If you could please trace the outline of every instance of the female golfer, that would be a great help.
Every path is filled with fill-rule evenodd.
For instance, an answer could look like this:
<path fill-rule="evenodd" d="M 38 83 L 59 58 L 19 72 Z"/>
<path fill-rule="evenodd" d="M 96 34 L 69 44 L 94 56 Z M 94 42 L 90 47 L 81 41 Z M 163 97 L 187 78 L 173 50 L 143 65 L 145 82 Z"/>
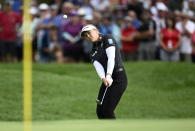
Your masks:
<path fill-rule="evenodd" d="M 100 88 L 97 100 L 97 107 L 96 112 L 99 119 L 115 119 L 115 116 L 114 111 L 121 97 L 127 86 L 127 79 L 125 71 L 123 66 L 119 48 L 118 48 L 115 40 L 112 36 L 108 35 L 104 35 L 100 34 L 97 28 L 93 25 L 87 25 L 82 28 L 81 33 L 81 37 L 86 40 L 88 40 L 93 43 L 93 47 L 92 51 L 90 55 L 92 60 L 92 62 L 98 74 L 102 81 L 102 84 Z"/>

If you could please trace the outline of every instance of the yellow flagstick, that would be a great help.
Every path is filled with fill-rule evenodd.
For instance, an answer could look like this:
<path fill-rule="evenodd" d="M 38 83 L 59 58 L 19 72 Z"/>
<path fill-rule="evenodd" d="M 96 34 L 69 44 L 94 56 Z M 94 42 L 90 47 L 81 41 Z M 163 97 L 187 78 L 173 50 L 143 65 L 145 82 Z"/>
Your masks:
<path fill-rule="evenodd" d="M 31 40 L 32 42 L 31 33 L 31 17 L 29 12 L 31 1 L 32 0 L 23 0 L 24 10 L 23 15 L 23 44 L 24 42 L 23 51 L 23 109 L 24 107 L 23 111 L 24 127 L 24 131 L 31 131 L 32 129 L 32 47 Z"/>

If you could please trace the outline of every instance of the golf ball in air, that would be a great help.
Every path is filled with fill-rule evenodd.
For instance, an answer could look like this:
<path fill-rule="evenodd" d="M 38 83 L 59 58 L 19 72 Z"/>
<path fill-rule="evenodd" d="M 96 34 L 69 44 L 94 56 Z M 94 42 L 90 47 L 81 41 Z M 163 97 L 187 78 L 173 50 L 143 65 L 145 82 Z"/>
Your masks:
<path fill-rule="evenodd" d="M 66 19 L 67 19 L 67 15 L 63 15 L 63 18 Z"/>

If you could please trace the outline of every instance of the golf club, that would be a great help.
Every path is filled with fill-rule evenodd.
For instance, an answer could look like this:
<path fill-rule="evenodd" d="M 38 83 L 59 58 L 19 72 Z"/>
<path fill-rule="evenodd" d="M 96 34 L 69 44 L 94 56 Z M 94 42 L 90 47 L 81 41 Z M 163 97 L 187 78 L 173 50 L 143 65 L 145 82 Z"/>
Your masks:
<path fill-rule="evenodd" d="M 97 104 L 102 105 L 106 94 L 107 90 L 109 86 L 107 86 L 105 90 L 101 101 L 97 99 L 97 101 L 96 99 Z"/>

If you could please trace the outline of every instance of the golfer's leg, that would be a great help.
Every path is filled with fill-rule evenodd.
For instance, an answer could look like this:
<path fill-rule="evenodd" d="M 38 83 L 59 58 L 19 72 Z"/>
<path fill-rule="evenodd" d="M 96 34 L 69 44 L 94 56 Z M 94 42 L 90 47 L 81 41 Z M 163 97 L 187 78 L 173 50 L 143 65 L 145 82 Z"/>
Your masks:
<path fill-rule="evenodd" d="M 105 95 L 104 100 L 102 104 L 102 105 L 97 104 L 97 110 L 96 110 L 98 118 L 101 119 L 115 119 L 115 116 L 114 111 L 124 91 L 125 91 L 126 86 L 125 82 L 124 84 L 120 82 L 118 83 L 119 82 L 114 82 L 112 86 L 108 88 L 108 89 Z"/>
<path fill-rule="evenodd" d="M 98 96 L 96 102 L 97 100 L 97 106 L 96 113 L 99 119 L 103 119 L 104 118 L 104 114 L 102 108 L 101 102 L 103 102 L 102 99 L 103 101 L 104 92 L 106 97 L 106 94 L 107 96 L 108 90 L 106 92 L 106 87 L 102 82 L 102 84 L 99 91 Z"/>
<path fill-rule="evenodd" d="M 104 98 L 101 105 L 99 102 L 97 105 L 96 112 L 99 119 L 115 119 L 115 117 L 113 109 L 109 108 L 108 102 L 111 102 L 112 101 L 110 96 L 111 92 L 111 88 L 113 88 L 113 86 L 110 87 L 109 86 L 106 92 Z M 100 88 L 100 92 L 101 94 L 101 90 Z M 102 94 L 104 94 L 103 91 Z M 98 95 L 101 96 L 103 95 Z"/>

